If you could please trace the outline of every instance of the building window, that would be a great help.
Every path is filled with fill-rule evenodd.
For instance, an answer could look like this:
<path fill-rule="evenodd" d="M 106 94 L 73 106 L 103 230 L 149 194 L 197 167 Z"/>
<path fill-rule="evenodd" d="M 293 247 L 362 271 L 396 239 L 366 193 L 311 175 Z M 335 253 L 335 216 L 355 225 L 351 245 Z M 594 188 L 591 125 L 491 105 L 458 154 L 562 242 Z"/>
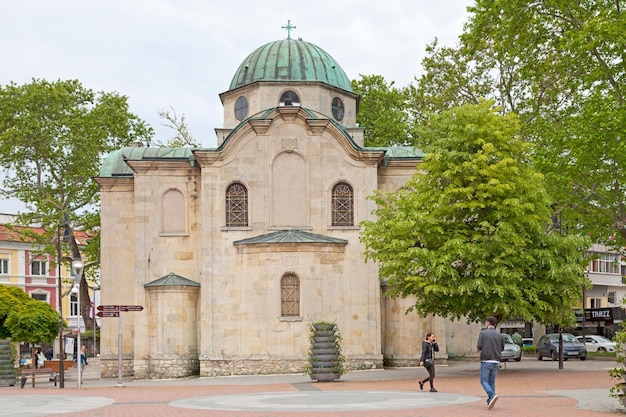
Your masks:
<path fill-rule="evenodd" d="M 353 190 L 351 186 L 344 182 L 340 182 L 333 187 L 332 192 L 332 226 L 354 226 L 353 201 Z"/>
<path fill-rule="evenodd" d="M 344 106 L 342 101 L 339 97 L 335 97 L 332 101 L 332 113 L 334 118 L 338 121 L 342 121 L 344 117 Z"/>
<path fill-rule="evenodd" d="M 226 227 L 243 227 L 248 226 L 248 193 L 246 187 L 240 183 L 232 183 L 226 190 Z"/>
<path fill-rule="evenodd" d="M 618 254 L 610 253 L 600 253 L 597 258 L 592 260 L 589 267 L 591 272 L 618 274 L 620 273 L 620 268 Z M 594 255 L 593 253 L 590 255 Z"/>
<path fill-rule="evenodd" d="M 590 298 L 590 308 L 602 308 L 602 298 Z"/>
<path fill-rule="evenodd" d="M 281 316 L 299 316 L 300 312 L 299 311 L 300 285 L 298 277 L 293 274 L 285 274 L 281 280 Z"/>
<path fill-rule="evenodd" d="M 246 98 L 247 97 L 241 96 L 236 100 L 235 107 L 235 115 L 237 119 L 237 120 L 241 121 L 242 120 L 247 116 L 248 112 L 248 102 Z"/>
<path fill-rule="evenodd" d="M 70 296 L 70 316 L 78 316 L 78 297 L 77 293 L 71 293 Z"/>
<path fill-rule="evenodd" d="M 0 259 L 0 274 L 9 274 L 9 260 L 4 258 Z"/>
<path fill-rule="evenodd" d="M 281 96 L 279 102 L 279 106 L 300 106 L 300 101 L 298 96 L 295 92 L 291 90 L 286 90 Z"/>
<path fill-rule="evenodd" d="M 37 293 L 31 293 L 31 297 L 36 300 L 44 302 L 48 302 L 48 292 L 39 292 Z"/>
<path fill-rule="evenodd" d="M 616 299 L 617 299 L 615 291 L 610 291 L 607 296 L 607 300 L 609 304 L 616 304 Z"/>
<path fill-rule="evenodd" d="M 31 262 L 31 275 L 33 275 L 42 276 L 47 274 L 47 262 L 44 260 L 36 260 Z"/>

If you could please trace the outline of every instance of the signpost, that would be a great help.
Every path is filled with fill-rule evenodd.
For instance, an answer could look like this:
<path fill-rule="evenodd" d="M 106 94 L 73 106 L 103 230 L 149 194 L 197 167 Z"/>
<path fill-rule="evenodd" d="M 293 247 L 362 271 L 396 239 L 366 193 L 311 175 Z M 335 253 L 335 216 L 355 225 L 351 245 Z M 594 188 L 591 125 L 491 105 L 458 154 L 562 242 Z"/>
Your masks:
<path fill-rule="evenodd" d="M 96 315 L 103 318 L 110 318 L 117 317 L 119 318 L 118 345 L 118 383 L 116 386 L 123 387 L 122 380 L 122 317 L 121 312 L 137 312 L 143 310 L 143 306 L 137 305 L 99 305 L 97 308 L 98 311 Z"/>

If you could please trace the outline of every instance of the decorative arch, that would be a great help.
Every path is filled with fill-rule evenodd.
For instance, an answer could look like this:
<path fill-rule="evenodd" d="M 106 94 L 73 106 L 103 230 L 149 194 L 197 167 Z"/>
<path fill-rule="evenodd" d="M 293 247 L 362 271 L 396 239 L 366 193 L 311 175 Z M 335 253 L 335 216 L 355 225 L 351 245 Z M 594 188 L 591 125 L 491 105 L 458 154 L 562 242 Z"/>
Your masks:
<path fill-rule="evenodd" d="M 178 188 L 171 188 L 164 192 L 162 199 L 162 210 L 161 229 L 163 234 L 183 234 L 187 232 L 186 227 L 186 223 L 187 203 L 184 195 Z"/>

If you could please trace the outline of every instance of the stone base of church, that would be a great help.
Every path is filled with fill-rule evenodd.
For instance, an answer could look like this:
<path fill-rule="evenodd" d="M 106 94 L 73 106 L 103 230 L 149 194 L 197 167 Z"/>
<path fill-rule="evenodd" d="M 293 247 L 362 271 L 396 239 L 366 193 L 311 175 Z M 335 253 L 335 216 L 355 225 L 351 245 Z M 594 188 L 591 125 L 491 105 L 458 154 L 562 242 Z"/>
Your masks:
<path fill-rule="evenodd" d="M 304 373 L 306 361 L 300 360 L 271 360 L 267 359 L 255 360 L 236 359 L 232 360 L 200 360 L 200 377 L 210 377 L 236 375 L 260 375 L 287 374 Z"/>
<path fill-rule="evenodd" d="M 179 378 L 197 375 L 199 374 L 200 364 L 197 356 L 186 357 L 181 356 L 169 358 L 151 358 L 147 360 L 132 359 L 122 359 L 122 377 L 133 377 L 137 379 L 154 379 Z M 101 358 L 101 377 L 106 378 L 113 378 L 118 376 L 118 359 L 106 358 Z"/>

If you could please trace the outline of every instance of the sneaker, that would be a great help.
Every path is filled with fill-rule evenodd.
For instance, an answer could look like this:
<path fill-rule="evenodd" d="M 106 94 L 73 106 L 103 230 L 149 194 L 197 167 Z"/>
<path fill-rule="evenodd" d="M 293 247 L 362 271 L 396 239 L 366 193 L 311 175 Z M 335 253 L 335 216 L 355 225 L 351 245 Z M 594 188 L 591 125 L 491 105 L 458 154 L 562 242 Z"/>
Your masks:
<path fill-rule="evenodd" d="M 488 405 L 488 409 L 492 409 L 499 397 L 496 395 L 495 394 L 489 402 Z"/>
<path fill-rule="evenodd" d="M 435 388 L 431 388 L 430 391 L 431 392 L 438 392 Z"/>
<path fill-rule="evenodd" d="M 419 382 L 420 390 L 423 390 L 424 382 L 420 381 Z"/>

